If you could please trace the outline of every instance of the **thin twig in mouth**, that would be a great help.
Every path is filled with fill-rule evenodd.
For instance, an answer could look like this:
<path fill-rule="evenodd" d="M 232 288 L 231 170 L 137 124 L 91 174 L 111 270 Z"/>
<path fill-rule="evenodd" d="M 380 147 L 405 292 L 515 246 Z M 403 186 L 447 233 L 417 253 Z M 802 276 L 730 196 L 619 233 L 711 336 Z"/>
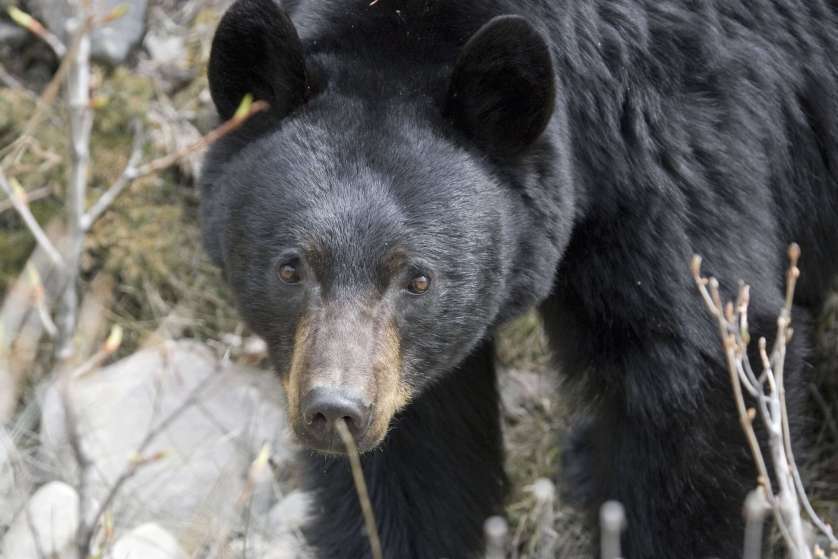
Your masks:
<path fill-rule="evenodd" d="M 365 527 L 370 541 L 372 559 L 383 559 L 382 550 L 373 509 L 370 501 L 356 444 L 344 420 L 338 420 L 335 425 L 344 445 L 349 459 L 355 486 L 364 518 Z"/>

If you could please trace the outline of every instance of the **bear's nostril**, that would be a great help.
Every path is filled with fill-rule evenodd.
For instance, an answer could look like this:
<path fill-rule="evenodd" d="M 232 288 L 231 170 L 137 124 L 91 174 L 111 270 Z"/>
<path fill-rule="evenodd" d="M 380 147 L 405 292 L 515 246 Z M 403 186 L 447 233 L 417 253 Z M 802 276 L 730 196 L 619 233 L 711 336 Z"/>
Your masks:
<path fill-rule="evenodd" d="M 332 445 L 338 439 L 335 424 L 339 421 L 344 421 L 355 438 L 363 436 L 366 426 L 369 422 L 369 406 L 365 406 L 359 399 L 350 397 L 339 391 L 321 388 L 317 388 L 309 392 L 302 401 L 302 408 L 304 423 L 304 437 L 311 446 L 321 448 L 326 444 Z"/>
<path fill-rule="evenodd" d="M 328 421 L 326 417 L 323 413 L 317 413 L 309 420 L 309 428 L 317 432 L 325 432 L 328 428 Z"/>

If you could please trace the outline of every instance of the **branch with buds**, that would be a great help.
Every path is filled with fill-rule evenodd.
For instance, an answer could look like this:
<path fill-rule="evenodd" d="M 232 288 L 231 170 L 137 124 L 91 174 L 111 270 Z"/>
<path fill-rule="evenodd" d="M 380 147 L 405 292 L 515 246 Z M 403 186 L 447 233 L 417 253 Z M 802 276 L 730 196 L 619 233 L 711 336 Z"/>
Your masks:
<path fill-rule="evenodd" d="M 784 368 L 787 346 L 793 336 L 792 321 L 792 309 L 794 294 L 800 271 L 797 265 L 800 254 L 799 245 L 791 244 L 788 253 L 790 264 L 787 272 L 785 300 L 777 320 L 777 334 L 769 355 L 765 337 L 759 338 L 758 343 L 762 372 L 758 377 L 750 364 L 747 351 L 750 339 L 748 316 L 750 292 L 748 285 L 740 284 L 736 302 L 722 303 L 718 280 L 701 276 L 701 257 L 694 256 L 691 268 L 694 279 L 707 308 L 717 320 L 728 370 L 741 425 L 748 441 L 757 471 L 757 494 L 750 495 L 746 508 L 748 519 L 748 532 L 746 536 L 745 557 L 757 557 L 760 553 L 761 527 L 758 532 L 754 524 L 761 518 L 758 508 L 761 502 L 772 513 L 792 559 L 811 559 L 812 552 L 805 536 L 800 511 L 801 504 L 812 523 L 826 536 L 834 553 L 838 553 L 838 543 L 830 526 L 822 521 L 812 508 L 803 486 L 793 453 L 785 393 Z M 771 463 L 777 484 L 777 490 L 773 489 L 766 459 L 754 429 L 754 423 L 758 415 L 767 431 Z M 745 393 L 756 402 L 756 408 L 747 406 Z M 816 547 L 815 555 L 823 557 L 823 551 Z"/>

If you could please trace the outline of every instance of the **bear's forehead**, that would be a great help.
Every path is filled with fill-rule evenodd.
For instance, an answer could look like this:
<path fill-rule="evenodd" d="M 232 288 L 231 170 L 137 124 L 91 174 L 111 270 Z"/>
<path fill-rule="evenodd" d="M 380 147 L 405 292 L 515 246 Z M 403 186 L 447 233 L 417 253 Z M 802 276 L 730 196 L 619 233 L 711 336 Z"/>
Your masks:
<path fill-rule="evenodd" d="M 307 109 L 284 122 L 274 133 L 258 142 L 255 155 L 244 167 L 246 172 L 262 175 L 256 179 L 266 183 L 274 193 L 294 204 L 318 207 L 318 212 L 331 205 L 336 213 L 359 207 L 381 212 L 392 212 L 394 208 L 401 208 L 398 213 L 407 215 L 429 211 L 429 206 L 447 205 L 453 209 L 464 203 L 472 204 L 476 193 L 491 199 L 491 190 L 497 183 L 486 165 L 448 139 L 443 132 L 409 115 L 393 115 L 390 111 L 367 112 L 364 104 L 349 100 L 344 108 L 340 103 L 324 104 Z"/>

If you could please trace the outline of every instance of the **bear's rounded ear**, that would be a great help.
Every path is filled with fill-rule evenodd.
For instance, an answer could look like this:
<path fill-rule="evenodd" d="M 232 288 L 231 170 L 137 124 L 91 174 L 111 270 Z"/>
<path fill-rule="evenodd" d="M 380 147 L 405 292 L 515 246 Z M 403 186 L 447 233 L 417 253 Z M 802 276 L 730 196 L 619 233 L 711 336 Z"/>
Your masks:
<path fill-rule="evenodd" d="M 446 114 L 481 146 L 491 152 L 502 155 L 514 155 L 533 143 L 544 131 L 553 113 L 556 93 L 555 77 L 549 46 L 541 34 L 523 17 L 508 15 L 493 18 L 476 32 L 465 45 L 454 68 L 448 92 Z"/>
<path fill-rule="evenodd" d="M 237 0 L 223 16 L 213 39 L 208 71 L 210 91 L 219 114 L 225 120 L 232 117 L 244 96 L 249 93 L 256 98 L 270 103 L 272 113 L 284 116 L 305 101 L 309 94 L 309 88 L 302 45 L 292 22 L 282 9 L 272 0 Z"/>

